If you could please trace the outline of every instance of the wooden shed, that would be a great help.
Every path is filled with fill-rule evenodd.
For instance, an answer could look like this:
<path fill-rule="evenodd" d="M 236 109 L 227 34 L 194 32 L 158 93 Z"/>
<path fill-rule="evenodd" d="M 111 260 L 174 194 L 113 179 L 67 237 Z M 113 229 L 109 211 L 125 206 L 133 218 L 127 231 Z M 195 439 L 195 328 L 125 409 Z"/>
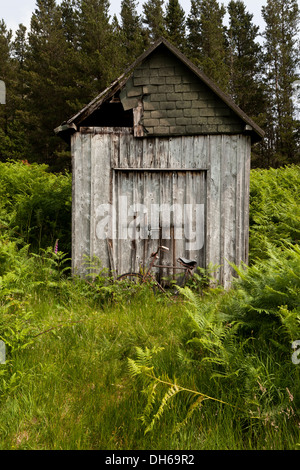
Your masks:
<path fill-rule="evenodd" d="M 161 262 L 166 265 L 175 264 L 178 256 L 196 260 L 199 267 L 219 266 L 215 275 L 220 283 L 229 287 L 233 272 L 228 262 L 238 264 L 248 261 L 250 162 L 252 145 L 262 139 L 264 133 L 239 107 L 177 49 L 164 39 L 160 39 L 134 62 L 132 66 L 89 104 L 54 131 L 64 138 L 70 139 L 73 164 L 73 271 L 81 275 L 85 272 L 86 258 L 98 257 L 103 265 L 118 274 L 137 271 L 148 262 L 150 255 L 160 243 L 170 248 L 169 253 L 162 254 Z"/>

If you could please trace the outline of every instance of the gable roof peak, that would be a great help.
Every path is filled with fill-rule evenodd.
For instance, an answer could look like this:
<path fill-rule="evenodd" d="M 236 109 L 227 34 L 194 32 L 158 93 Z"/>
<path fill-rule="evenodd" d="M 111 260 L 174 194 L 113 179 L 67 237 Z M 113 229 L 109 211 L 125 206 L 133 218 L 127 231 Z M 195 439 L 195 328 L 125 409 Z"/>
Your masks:
<path fill-rule="evenodd" d="M 253 142 L 257 142 L 263 138 L 265 133 L 245 112 L 238 107 L 229 95 L 222 91 L 218 85 L 209 78 L 178 49 L 171 43 L 165 37 L 161 36 L 128 67 L 120 77 L 110 84 L 110 86 L 103 91 L 88 104 L 60 126 L 54 130 L 58 134 L 67 130 L 75 132 L 78 125 L 95 111 L 100 108 L 104 101 L 112 97 L 117 92 L 123 88 L 131 76 L 134 70 L 139 66 L 156 50 L 162 45 L 168 49 L 168 50 L 203 82 L 245 123 L 245 129 L 251 133 Z"/>

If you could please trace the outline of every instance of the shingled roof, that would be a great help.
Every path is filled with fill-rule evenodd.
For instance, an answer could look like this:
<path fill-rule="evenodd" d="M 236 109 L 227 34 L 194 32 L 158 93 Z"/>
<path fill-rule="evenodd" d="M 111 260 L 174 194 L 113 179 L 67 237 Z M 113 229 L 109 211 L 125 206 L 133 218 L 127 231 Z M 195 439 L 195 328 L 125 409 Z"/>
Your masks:
<path fill-rule="evenodd" d="M 264 131 L 243 111 L 236 105 L 229 95 L 226 94 L 182 53 L 165 39 L 161 38 L 156 42 L 146 51 L 118 78 L 107 88 L 103 91 L 94 99 L 77 113 L 70 118 L 55 129 L 55 133 L 63 137 L 77 131 L 79 126 L 96 111 L 100 109 L 102 105 L 113 97 L 117 93 L 123 89 L 132 76 L 135 70 L 139 67 L 160 47 L 164 47 L 172 54 L 197 77 L 201 81 L 206 85 L 211 92 L 230 108 L 237 118 L 244 122 L 244 131 L 249 133 L 253 142 L 260 141 L 264 135 Z"/>

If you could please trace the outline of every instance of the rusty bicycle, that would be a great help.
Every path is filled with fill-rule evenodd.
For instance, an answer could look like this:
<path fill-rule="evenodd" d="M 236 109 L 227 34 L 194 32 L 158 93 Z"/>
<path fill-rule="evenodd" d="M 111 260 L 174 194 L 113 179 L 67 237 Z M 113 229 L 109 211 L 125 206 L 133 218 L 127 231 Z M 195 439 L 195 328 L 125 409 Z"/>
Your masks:
<path fill-rule="evenodd" d="M 153 272 L 153 268 L 167 269 L 174 270 L 179 270 L 183 271 L 183 275 L 180 283 L 174 285 L 175 289 L 174 293 L 178 293 L 178 286 L 183 287 L 186 283 L 188 279 L 193 277 L 195 266 L 196 268 L 197 263 L 195 260 L 191 260 L 181 257 L 176 260 L 181 266 L 167 265 L 155 264 L 158 258 L 161 251 L 165 252 L 169 251 L 169 248 L 164 246 L 158 246 L 157 250 L 150 255 L 150 261 L 148 267 L 144 273 L 139 273 L 135 272 L 131 273 L 125 273 L 117 277 L 117 281 L 123 283 L 127 286 L 133 285 L 137 285 L 145 283 L 151 283 L 155 287 L 156 287 L 162 292 L 166 293 L 166 290 L 156 278 Z"/>

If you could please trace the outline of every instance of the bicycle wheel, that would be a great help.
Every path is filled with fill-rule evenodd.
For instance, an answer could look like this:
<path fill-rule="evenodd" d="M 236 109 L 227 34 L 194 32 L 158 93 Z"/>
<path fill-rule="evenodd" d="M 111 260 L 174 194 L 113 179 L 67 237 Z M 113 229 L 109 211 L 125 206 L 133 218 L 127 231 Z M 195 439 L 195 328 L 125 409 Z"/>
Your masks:
<path fill-rule="evenodd" d="M 142 284 L 143 280 L 143 276 L 139 273 L 126 273 L 121 275 L 117 278 L 118 283 L 119 282 L 122 283 L 122 286 L 130 288 L 132 286 L 134 286 Z"/>

